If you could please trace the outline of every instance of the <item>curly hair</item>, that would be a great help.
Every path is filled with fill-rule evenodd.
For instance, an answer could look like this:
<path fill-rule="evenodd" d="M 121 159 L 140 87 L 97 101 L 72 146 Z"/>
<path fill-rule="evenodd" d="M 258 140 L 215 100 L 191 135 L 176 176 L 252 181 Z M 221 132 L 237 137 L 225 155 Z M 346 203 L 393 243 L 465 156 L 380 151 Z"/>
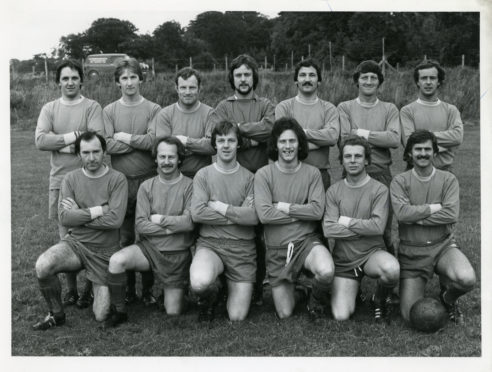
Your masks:
<path fill-rule="evenodd" d="M 287 117 L 283 117 L 275 121 L 268 143 L 268 155 L 270 159 L 274 161 L 278 160 L 278 150 L 277 143 L 279 138 L 284 131 L 288 130 L 292 130 L 296 134 L 298 141 L 299 145 L 298 152 L 298 159 L 303 160 L 307 158 L 309 151 L 308 143 L 306 135 L 303 129 L 300 125 L 294 118 Z"/>
<path fill-rule="evenodd" d="M 408 139 L 404 151 L 403 155 L 403 159 L 407 164 L 407 170 L 413 168 L 413 162 L 411 154 L 413 147 L 417 144 L 421 144 L 430 140 L 432 142 L 432 146 L 434 154 L 435 155 L 439 154 L 439 150 L 436 136 L 431 132 L 427 130 L 417 130 L 411 134 Z"/>

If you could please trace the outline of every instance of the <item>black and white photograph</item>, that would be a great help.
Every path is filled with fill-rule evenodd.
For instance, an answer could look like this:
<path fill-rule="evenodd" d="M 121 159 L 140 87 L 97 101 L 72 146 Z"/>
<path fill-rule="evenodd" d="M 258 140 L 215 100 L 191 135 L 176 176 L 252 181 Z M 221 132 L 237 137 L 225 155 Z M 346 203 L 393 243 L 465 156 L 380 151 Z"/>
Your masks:
<path fill-rule="evenodd" d="M 233 2 L 185 0 L 179 3 L 86 0 L 82 2 L 9 0 L 3 4 L 3 37 L 4 117 L 9 123 L 9 135 L 2 139 L 3 157 L 1 172 L 9 179 L 2 188 L 4 257 L 2 294 L 5 300 L 2 350 L 7 371 L 25 370 L 170 368 L 175 369 L 318 371 L 329 369 L 491 371 L 491 252 L 490 212 L 491 68 L 492 1 L 373 1 Z"/>

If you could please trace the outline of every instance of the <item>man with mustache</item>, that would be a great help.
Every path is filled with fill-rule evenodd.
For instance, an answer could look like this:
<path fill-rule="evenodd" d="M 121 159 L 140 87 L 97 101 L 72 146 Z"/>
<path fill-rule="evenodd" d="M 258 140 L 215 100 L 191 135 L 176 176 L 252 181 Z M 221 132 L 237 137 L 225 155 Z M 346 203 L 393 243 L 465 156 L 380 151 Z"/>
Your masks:
<path fill-rule="evenodd" d="M 125 215 L 127 199 L 127 182 L 124 175 L 104 164 L 106 142 L 102 136 L 94 132 L 83 132 L 76 140 L 74 146 L 75 153 L 80 159 L 82 167 L 68 173 L 64 178 L 61 185 L 58 213 L 60 222 L 71 230 L 59 242 L 40 255 L 36 262 L 35 268 L 40 290 L 48 306 L 49 313 L 44 319 L 33 325 L 33 330 L 44 330 L 65 324 L 65 313 L 61 298 L 60 282 L 57 276 L 58 272 L 76 272 L 84 268 L 87 272 L 87 277 L 93 284 L 94 296 L 93 311 L 97 321 L 105 320 L 109 312 L 110 303 L 107 276 L 108 265 L 111 255 L 119 250 L 119 230 Z"/>
<path fill-rule="evenodd" d="M 175 137 L 166 137 L 157 139 L 153 152 L 157 167 L 158 175 L 143 182 L 138 191 L 135 222 L 138 239 L 136 243 L 122 249 L 111 256 L 109 267 L 108 283 L 111 296 L 111 315 L 105 323 L 105 327 L 114 327 L 128 320 L 125 302 L 125 271 L 134 270 L 142 272 L 151 271 L 164 284 L 164 296 L 161 304 L 168 315 L 179 315 L 184 309 L 184 296 L 189 280 L 189 271 L 191 260 L 190 248 L 194 240 L 192 232 L 194 227 L 192 222 L 190 209 L 192 189 L 192 180 L 182 175 L 179 168 L 185 156 L 185 149 L 181 142 Z"/>
<path fill-rule="evenodd" d="M 175 82 L 175 88 L 178 95 L 178 101 L 162 109 L 157 116 L 156 123 L 156 137 L 175 136 L 184 144 L 186 150 L 184 159 L 180 169 L 185 176 L 193 178 L 198 170 L 210 164 L 214 150 L 210 144 L 210 138 L 206 136 L 207 132 L 211 133 L 211 129 L 207 131 L 207 122 L 212 109 L 211 107 L 199 101 L 199 97 L 201 85 L 201 76 L 198 71 L 189 67 L 185 67 L 176 73 Z"/>
<path fill-rule="evenodd" d="M 142 182 L 155 175 L 155 163 L 151 153 L 152 148 L 155 137 L 155 125 L 154 121 L 160 109 L 159 105 L 144 98 L 140 93 L 140 87 L 143 81 L 143 74 L 139 63 L 136 59 L 130 58 L 119 61 L 114 74 L 115 82 L 120 89 L 122 95 L 120 99 L 106 106 L 103 111 L 103 115 L 108 152 L 111 156 L 111 163 L 113 168 L 121 172 L 126 176 L 128 183 L 128 205 L 124 222 L 121 228 L 121 239 L 120 246 L 125 247 L 135 243 L 135 212 L 138 189 Z M 147 305 L 155 304 L 156 300 L 152 294 L 153 277 L 151 272 L 143 272 L 142 277 L 142 301 Z M 127 301 L 131 303 L 137 300 L 135 285 L 135 273 L 129 270 L 127 286 Z"/>
<path fill-rule="evenodd" d="M 294 77 L 294 81 L 297 87 L 297 96 L 283 101 L 276 106 L 275 113 L 275 118 L 288 117 L 295 118 L 305 131 L 308 140 L 309 148 L 309 154 L 304 163 L 310 164 L 316 167 L 320 170 L 325 190 L 330 186 L 330 175 L 328 171 L 330 167 L 329 160 L 329 155 L 330 147 L 335 145 L 338 141 L 340 129 L 339 118 L 339 114 L 335 106 L 329 102 L 323 100 L 318 97 L 318 89 L 322 80 L 321 71 L 317 62 L 313 59 L 309 58 L 298 63 L 295 68 Z"/>
<path fill-rule="evenodd" d="M 80 159 L 75 152 L 74 147 L 75 141 L 82 132 L 89 130 L 103 134 L 103 124 L 101 106 L 97 102 L 81 95 L 81 90 L 84 77 L 83 70 L 79 63 L 71 60 L 62 62 L 56 69 L 56 81 L 61 91 L 61 97 L 44 105 L 39 116 L 35 133 L 35 145 L 39 150 L 51 152 L 51 166 L 49 186 L 49 219 L 57 220 L 60 240 L 68 233 L 68 228 L 62 225 L 58 220 L 58 208 L 60 187 L 65 174 L 80 167 Z M 68 290 L 63 299 L 64 306 L 76 305 L 81 308 L 89 306 L 92 300 L 91 285 L 90 281 L 86 280 L 81 295 L 78 294 L 76 277 L 76 273 L 66 273 Z"/>
<path fill-rule="evenodd" d="M 239 128 L 239 134 L 243 140 L 237 155 L 238 163 L 253 173 L 268 163 L 266 144 L 271 132 L 274 121 L 274 107 L 270 100 L 264 97 L 259 97 L 255 92 L 259 79 L 257 62 L 251 57 L 245 53 L 235 58 L 231 63 L 228 76 L 230 85 L 235 94 L 218 103 L 211 116 L 209 130 L 213 129 L 218 123 L 224 120 L 237 124 Z M 263 281 L 265 277 L 265 252 L 264 243 L 261 238 L 263 234 L 259 224 L 256 232 L 257 266 L 257 275 L 253 300 L 255 304 L 259 305 L 263 303 Z"/>
<path fill-rule="evenodd" d="M 434 272 L 438 274 L 441 288 L 440 299 L 448 312 L 450 320 L 456 323 L 463 323 L 463 316 L 457 304 L 457 299 L 472 289 L 476 281 L 475 273 L 470 263 L 457 244 L 453 227 L 458 220 L 459 208 L 459 186 L 456 177 L 450 172 L 439 170 L 432 164 L 439 152 L 437 137 L 429 130 L 417 130 L 409 136 L 404 152 L 404 159 L 407 163 L 409 170 L 396 176 L 392 181 L 390 191 L 393 208 L 399 224 L 400 245 L 398 258 L 400 265 L 400 307 L 403 318 L 408 321 L 411 307 L 418 300 L 424 297 L 425 287 L 428 280 L 432 279 Z"/>
<path fill-rule="evenodd" d="M 439 153 L 435 154 L 434 165 L 437 169 L 452 171 L 452 167 L 456 149 L 463 141 L 463 124 L 458 110 L 454 105 L 441 101 L 438 97 L 438 88 L 442 86 L 445 78 L 445 72 L 441 67 L 438 62 L 431 60 L 426 60 L 414 68 L 414 80 L 419 90 L 417 100 L 403 107 L 400 112 L 400 117 L 403 133 L 403 144 L 406 145 L 408 138 L 415 130 L 426 129 L 434 133 L 437 139 L 439 148 Z"/>
<path fill-rule="evenodd" d="M 353 133 L 366 139 L 371 147 L 371 164 L 365 168 L 370 177 L 382 183 L 389 188 L 392 178 L 390 167 L 392 163 L 390 149 L 399 147 L 401 139 L 399 116 L 398 108 L 392 103 L 380 101 L 378 97 L 378 91 L 385 79 L 377 62 L 370 60 L 362 62 L 358 65 L 353 75 L 353 80 L 359 91 L 358 98 L 343 102 L 337 106 L 340 113 L 341 141 Z M 384 234 L 385 245 L 388 252 L 395 254 L 391 236 L 392 212 L 390 209 Z"/>

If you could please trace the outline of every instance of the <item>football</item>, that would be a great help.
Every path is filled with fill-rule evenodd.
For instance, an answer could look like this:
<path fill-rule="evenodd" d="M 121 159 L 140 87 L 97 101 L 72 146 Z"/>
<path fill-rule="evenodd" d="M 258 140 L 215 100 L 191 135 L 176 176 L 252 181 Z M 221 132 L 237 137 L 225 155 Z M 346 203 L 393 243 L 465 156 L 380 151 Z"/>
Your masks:
<path fill-rule="evenodd" d="M 414 303 L 410 311 L 410 323 L 417 330 L 425 332 L 434 332 L 444 327 L 448 320 L 448 314 L 444 306 L 436 299 L 426 297 L 428 298 L 423 298 Z"/>

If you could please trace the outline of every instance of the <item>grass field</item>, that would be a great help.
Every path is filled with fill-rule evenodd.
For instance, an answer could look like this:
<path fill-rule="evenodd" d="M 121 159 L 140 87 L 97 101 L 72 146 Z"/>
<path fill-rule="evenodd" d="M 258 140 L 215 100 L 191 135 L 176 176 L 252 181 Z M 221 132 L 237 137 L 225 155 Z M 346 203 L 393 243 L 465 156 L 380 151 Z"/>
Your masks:
<path fill-rule="evenodd" d="M 467 324 L 461 326 L 450 325 L 435 334 L 418 333 L 404 324 L 399 316 L 395 317 L 390 325 L 373 323 L 368 305 L 360 307 L 351 321 L 339 323 L 327 318 L 315 323 L 310 322 L 306 312 L 301 309 L 290 319 L 279 321 L 275 317 L 269 287 L 266 288 L 266 302 L 262 308 L 253 307 L 246 321 L 238 324 L 229 322 L 223 313 L 210 324 L 197 323 L 197 310 L 193 308 L 178 318 L 169 317 L 155 309 L 148 309 L 139 304 L 129 307 L 129 322 L 114 330 L 104 331 L 99 329 L 90 309 L 67 308 L 67 325 L 45 332 L 34 332 L 29 328 L 47 311 L 38 287 L 34 271 L 35 260 L 44 250 L 57 241 L 57 232 L 55 224 L 47 220 L 49 159 L 49 154 L 35 150 L 33 126 L 28 124 L 29 130 L 18 130 L 22 125 L 11 126 L 11 173 L 12 263 L 12 356 L 62 355 L 67 356 L 269 356 L 477 356 L 481 355 L 480 206 L 480 126 L 466 125 L 465 140 L 458 152 L 455 164 L 455 171 L 461 185 L 461 199 L 460 220 L 456 229 L 459 243 L 475 269 L 479 279 L 476 288 L 461 300 Z M 331 155 L 333 165 L 332 180 L 340 179 L 341 170 L 336 159 L 336 149 Z M 403 170 L 400 150 L 394 153 L 393 173 L 397 174 Z M 428 287 L 428 295 L 437 297 L 439 289 L 435 277 Z M 365 279 L 362 286 L 365 292 L 371 291 L 374 283 Z M 47 93 L 41 98 L 46 102 L 51 94 Z"/>

